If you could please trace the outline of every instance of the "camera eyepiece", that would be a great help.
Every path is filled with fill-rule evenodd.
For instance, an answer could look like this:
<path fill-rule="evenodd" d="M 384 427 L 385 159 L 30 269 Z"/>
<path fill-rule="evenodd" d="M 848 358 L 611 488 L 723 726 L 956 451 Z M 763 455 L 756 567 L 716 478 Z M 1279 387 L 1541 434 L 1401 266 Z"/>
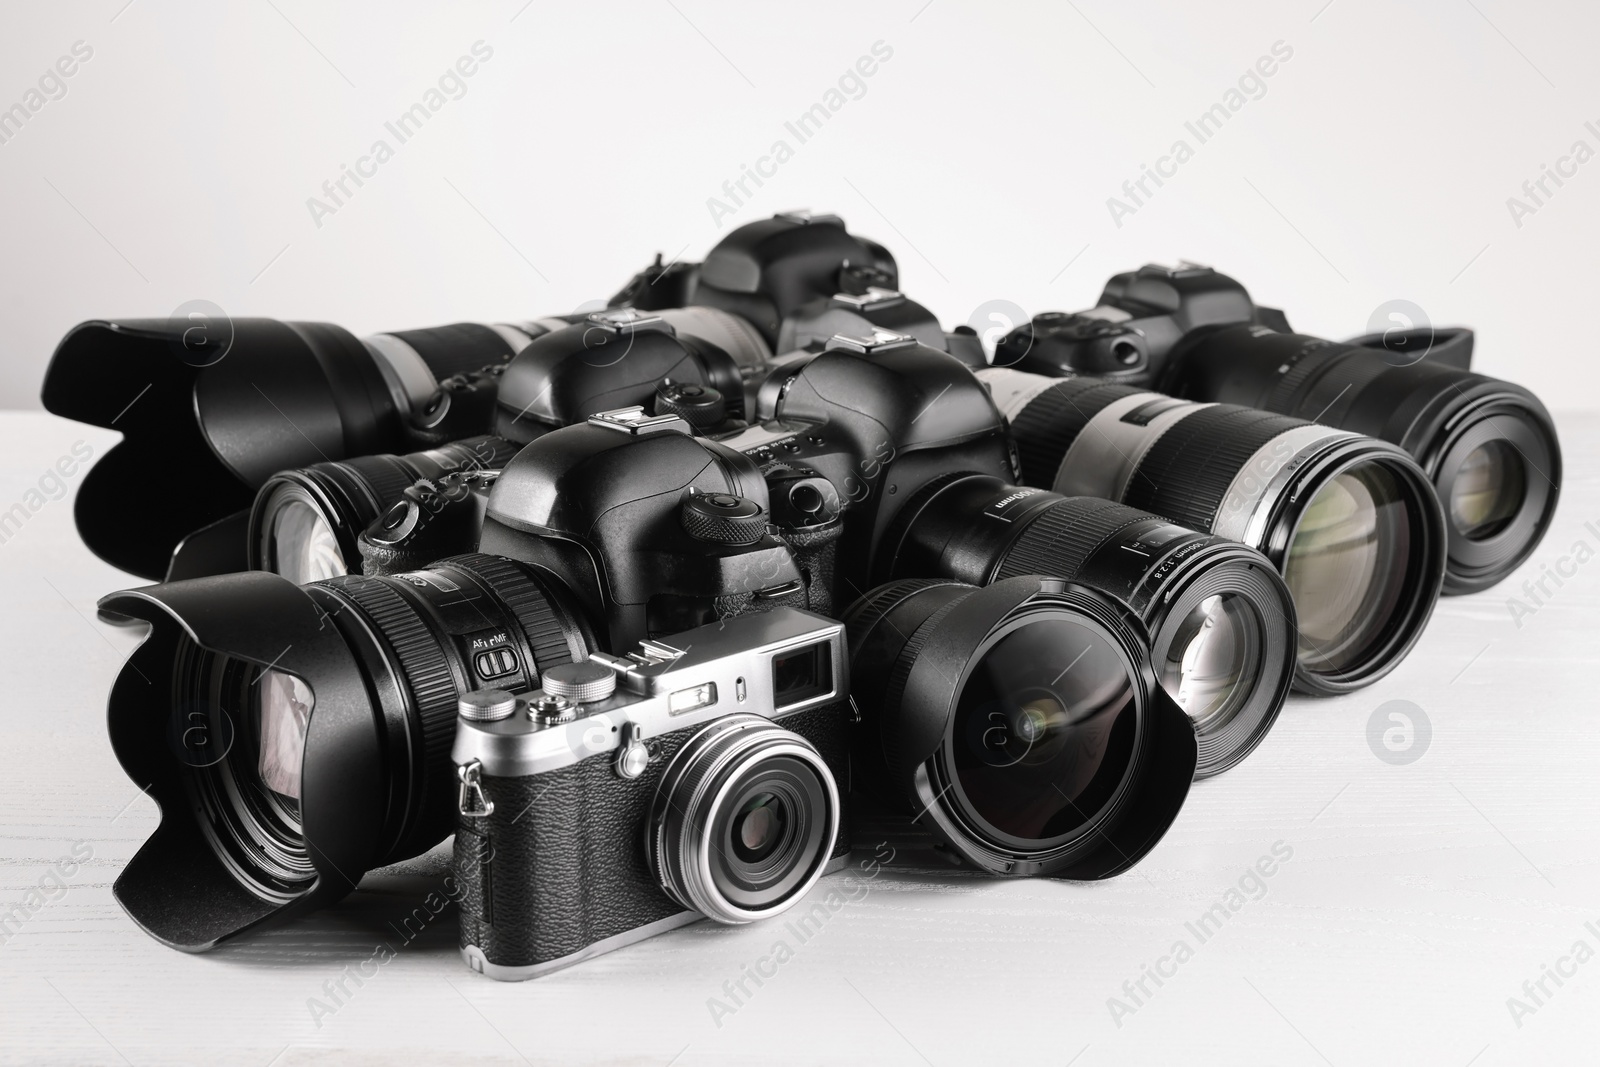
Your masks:
<path fill-rule="evenodd" d="M 982 586 L 1024 574 L 1043 574 L 1087 585 L 1121 599 L 1141 615 L 1150 630 L 1154 665 L 1163 688 L 1194 721 L 1200 749 L 1196 777 L 1208 777 L 1234 766 L 1255 748 L 1274 724 L 1294 677 L 1296 662 L 1295 610 L 1291 594 L 1268 560 L 1250 547 L 1180 527 L 1148 513 L 1098 498 L 1066 497 L 1044 490 L 1015 486 L 991 476 L 958 473 L 934 483 L 906 503 L 885 535 L 878 577 L 883 580 L 933 575 Z"/>
<path fill-rule="evenodd" d="M 960 857 L 989 873 L 1101 880 L 1128 869 L 1149 851 L 1175 819 L 1194 776 L 1198 751 L 1190 719 L 1158 685 L 1151 665 L 1147 630 L 1129 608 L 1103 593 L 1054 579 L 1019 575 L 983 588 L 937 579 L 908 579 L 875 588 L 845 611 L 853 694 L 864 717 L 856 750 L 861 782 L 879 782 L 886 798 L 931 830 Z"/>
<path fill-rule="evenodd" d="M 1025 483 L 1062 493 L 1111 499 L 1258 549 L 1280 570 L 1294 598 L 1300 634 L 1296 687 L 1311 693 L 1344 692 L 1369 684 L 1393 669 L 1419 638 L 1438 596 L 1445 566 L 1444 520 L 1428 478 L 1404 450 L 1383 441 L 1285 416 L 1226 404 L 1200 404 L 1091 379 L 1052 379 L 999 368 L 977 372 L 991 386 L 1014 431 Z"/>
<path fill-rule="evenodd" d="M 518 691 L 534 688 L 544 669 L 588 654 L 589 635 L 555 591 L 513 560 L 473 554 L 442 561 L 426 571 L 391 578 L 340 577 L 302 587 L 269 572 L 245 572 L 122 591 L 101 600 L 100 613 L 110 621 L 144 621 L 152 628 L 114 685 L 108 711 L 112 745 L 128 775 L 159 802 L 163 822 L 114 884 L 118 901 L 148 933 L 172 947 L 199 952 L 248 929 L 326 905 L 349 892 L 364 871 L 426 851 L 452 831 L 455 781 L 451 750 L 459 693 L 485 685 Z"/>

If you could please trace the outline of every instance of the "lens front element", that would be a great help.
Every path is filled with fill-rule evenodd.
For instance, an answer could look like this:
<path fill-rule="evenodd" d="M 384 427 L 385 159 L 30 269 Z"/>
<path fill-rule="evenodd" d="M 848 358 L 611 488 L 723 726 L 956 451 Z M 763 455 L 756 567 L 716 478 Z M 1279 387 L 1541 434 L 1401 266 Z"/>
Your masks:
<path fill-rule="evenodd" d="M 333 530 L 319 511 L 303 499 L 291 497 L 280 504 L 265 535 L 262 555 L 269 569 L 300 585 L 346 574 L 349 569 Z"/>
<path fill-rule="evenodd" d="M 1471 540 L 1485 540 L 1498 534 L 1521 509 L 1527 487 L 1526 469 L 1521 458 L 1510 444 L 1502 439 L 1491 439 L 1471 451 L 1462 462 L 1451 487 L 1449 506 L 1450 518 L 1459 532 Z"/>
<path fill-rule="evenodd" d="M 1294 531 L 1284 566 L 1284 576 L 1299 611 L 1301 664 L 1315 672 L 1338 673 L 1362 662 L 1390 624 L 1413 567 L 1412 552 L 1414 533 L 1406 502 L 1393 475 L 1375 463 L 1361 463 L 1337 475 L 1320 490 L 1305 511 Z"/>
<path fill-rule="evenodd" d="M 1069 835 L 1090 821 L 1107 805 L 1130 768 L 1136 717 L 1130 666 L 1108 639 L 1092 627 L 1070 618 L 1047 616 L 1023 621 L 980 655 L 960 695 L 952 727 L 952 753 L 957 784 L 974 813 L 1002 835 L 1036 846 Z"/>
<path fill-rule="evenodd" d="M 258 694 L 256 712 L 259 759 L 258 768 L 262 780 L 269 789 L 280 796 L 298 802 L 301 798 L 301 771 L 307 730 L 313 703 L 312 692 L 300 678 L 275 670 L 266 670 L 256 683 Z"/>
<path fill-rule="evenodd" d="M 1206 597 L 1181 620 L 1163 661 L 1157 665 L 1163 687 L 1202 729 L 1216 728 L 1231 719 L 1250 696 L 1250 684 L 1255 674 L 1264 637 L 1262 622 L 1247 599 L 1236 593 L 1226 592 Z"/>

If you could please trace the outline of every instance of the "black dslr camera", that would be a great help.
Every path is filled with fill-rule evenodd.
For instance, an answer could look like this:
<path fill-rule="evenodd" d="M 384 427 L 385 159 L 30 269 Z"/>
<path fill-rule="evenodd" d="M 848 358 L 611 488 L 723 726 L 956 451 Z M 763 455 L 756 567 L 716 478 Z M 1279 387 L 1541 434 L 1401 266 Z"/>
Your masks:
<path fill-rule="evenodd" d="M 866 589 L 874 550 L 898 506 L 930 480 L 960 470 L 1011 478 L 1015 472 L 1004 422 L 985 388 L 957 361 L 906 336 L 881 334 L 866 338 L 837 338 L 828 350 L 788 361 L 768 375 L 757 395 L 755 421 L 741 429 L 703 436 L 678 414 L 649 414 L 638 408 L 603 413 L 535 439 L 508 464 L 490 491 L 478 549 L 526 561 L 571 588 L 576 601 L 589 607 L 605 648 L 627 647 L 652 634 L 672 633 L 757 607 L 788 603 L 826 614 Z"/>
<path fill-rule="evenodd" d="M 825 871 L 842 864 L 850 847 L 844 808 L 848 787 L 848 686 L 842 624 L 801 611 L 781 608 L 643 643 L 625 655 L 593 654 L 588 660 L 546 670 L 541 689 L 519 698 L 497 689 L 470 693 L 461 699 L 454 751 L 460 785 L 454 866 L 462 889 L 460 944 L 469 967 L 502 981 L 532 978 L 704 917 L 736 925 L 779 914 L 799 900 Z"/>
<path fill-rule="evenodd" d="M 1429 476 L 1447 518 L 1448 556 L 1443 593 L 1469 593 L 1495 585 L 1530 556 L 1550 526 L 1561 485 L 1561 453 L 1553 422 L 1543 404 L 1526 388 L 1471 372 L 1472 331 L 1421 327 L 1364 336 L 1346 344 L 1292 332 L 1282 311 L 1255 305 L 1242 284 L 1210 268 L 1186 263 L 1174 268 L 1151 264 L 1110 279 L 1096 308 L 1080 313 L 1045 312 L 1007 335 L 996 348 L 994 365 L 1051 376 L 1090 375 L 1150 388 L 1183 399 L 1261 409 L 1375 437 L 1407 450 Z"/>
<path fill-rule="evenodd" d="M 708 253 L 702 264 L 657 261 L 633 277 L 611 300 L 612 306 L 651 310 L 697 307 L 731 313 L 757 329 L 774 354 L 820 349 L 835 334 L 862 335 L 880 329 L 906 334 L 931 347 L 945 350 L 974 365 L 982 365 L 982 347 L 970 329 L 945 334 L 932 312 L 898 292 L 898 267 L 890 251 L 872 240 L 849 233 L 839 216 L 798 211 L 781 213 L 734 229 Z"/>
<path fill-rule="evenodd" d="M 136 575 L 171 580 L 246 569 L 246 530 L 252 498 L 268 479 L 281 471 L 348 457 L 426 449 L 491 430 L 499 369 L 532 339 L 565 322 L 542 320 L 505 324 L 466 323 L 358 337 L 333 324 L 250 318 L 230 319 L 216 309 L 182 318 L 83 322 L 66 334 L 53 356 L 42 389 L 43 406 L 54 414 L 123 432 L 124 440 L 91 468 L 76 498 L 75 521 L 86 545 L 102 559 Z M 161 495 L 156 505 L 145 488 L 150 469 L 163 469 L 183 491 Z"/>

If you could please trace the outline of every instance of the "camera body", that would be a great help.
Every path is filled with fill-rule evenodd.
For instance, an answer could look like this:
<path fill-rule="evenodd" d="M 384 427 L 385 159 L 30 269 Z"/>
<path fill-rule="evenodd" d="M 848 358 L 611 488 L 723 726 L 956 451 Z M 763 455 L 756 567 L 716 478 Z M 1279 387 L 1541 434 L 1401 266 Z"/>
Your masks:
<path fill-rule="evenodd" d="M 820 351 L 835 335 L 864 336 L 876 329 L 907 335 L 932 348 L 947 348 L 946 336 L 933 313 L 897 290 L 873 285 L 858 293 L 842 291 L 801 305 L 781 323 L 775 352 L 782 354 L 803 350 Z"/>
<path fill-rule="evenodd" d="M 640 407 L 602 413 L 534 440 L 506 466 L 490 493 L 478 548 L 533 564 L 563 581 L 593 612 L 592 622 L 610 649 L 778 602 L 827 613 L 865 588 L 874 548 L 895 510 L 927 481 L 958 469 L 1012 478 L 1014 466 L 1003 419 L 986 390 L 958 360 L 905 336 L 880 332 L 865 338 L 835 338 L 826 350 L 786 360 L 764 380 L 757 398 L 757 421 L 730 433 L 696 437 L 687 421 L 676 415 L 647 415 Z M 745 503 L 723 507 L 726 496 Z"/>
<path fill-rule="evenodd" d="M 1185 261 L 1174 267 L 1152 264 L 1110 278 L 1095 308 L 1081 312 L 1044 312 L 1008 333 L 996 346 L 992 365 L 1056 377 L 1072 374 L 1092 375 L 1132 385 L 1156 387 L 1172 349 L 1192 331 L 1203 326 L 1248 323 L 1285 331 L 1290 327 L 1280 310 L 1256 306 L 1241 283 L 1210 268 Z"/>
<path fill-rule="evenodd" d="M 881 245 L 848 232 L 838 216 L 795 210 L 737 227 L 712 248 L 692 276 L 692 304 L 729 311 L 752 324 L 775 350 L 780 350 L 779 335 L 784 323 L 804 305 L 841 293 L 864 293 L 872 286 L 893 290 L 899 284 L 895 258 Z M 617 296 L 624 297 L 642 286 L 637 278 Z"/>
<path fill-rule="evenodd" d="M 802 896 L 822 873 L 844 863 L 849 840 L 843 802 L 848 793 L 848 676 L 842 625 L 802 611 L 781 608 L 643 643 L 625 657 L 596 653 L 588 660 L 545 672 L 542 689 L 518 699 L 496 690 L 464 697 L 454 748 L 461 786 L 454 866 L 461 885 L 461 952 L 471 968 L 503 981 L 531 978 L 704 917 L 737 924 L 780 912 Z M 754 791 L 777 815 L 745 804 Z"/>
<path fill-rule="evenodd" d="M 673 312 L 645 312 L 628 307 L 595 312 L 537 339 L 516 356 L 506 368 L 497 397 L 496 432 L 522 444 L 603 411 L 652 402 L 662 381 L 710 388 L 724 403 L 718 422 L 745 416 L 745 391 L 741 359 L 711 341 L 672 324 Z M 764 367 L 767 358 L 764 344 L 747 336 L 743 361 Z M 699 318 L 717 314 L 708 311 Z"/>
<path fill-rule="evenodd" d="M 757 465 L 739 453 L 692 435 L 690 425 L 677 415 L 649 416 L 638 407 L 603 413 L 547 434 L 524 448 L 503 470 L 489 493 L 478 545 L 529 563 L 564 584 L 587 609 L 606 649 L 626 648 L 653 634 L 672 633 L 762 607 L 806 604 L 806 584 L 789 546 L 768 529 L 767 488 Z"/>

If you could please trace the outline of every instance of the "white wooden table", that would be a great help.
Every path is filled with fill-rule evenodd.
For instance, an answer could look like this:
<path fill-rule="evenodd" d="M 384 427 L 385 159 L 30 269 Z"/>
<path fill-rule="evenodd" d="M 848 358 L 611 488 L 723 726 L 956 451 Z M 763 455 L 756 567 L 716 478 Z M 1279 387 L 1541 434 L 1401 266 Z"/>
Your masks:
<path fill-rule="evenodd" d="M 1600 953 L 1600 618 L 1600 562 L 1586 562 L 1518 626 L 1506 598 L 1582 540 L 1600 550 L 1600 472 L 1600 418 L 1561 422 L 1569 473 L 1556 528 L 1525 572 L 1493 592 L 1444 601 L 1410 661 L 1372 689 L 1336 700 L 1292 699 L 1275 731 L 1242 767 L 1196 787 L 1174 829 L 1134 872 L 1104 885 L 992 881 L 898 856 L 874 879 L 858 874 L 850 902 L 776 971 L 736 1004 L 725 991 L 784 934 L 770 924 L 732 929 L 701 923 L 529 984 L 501 985 L 467 972 L 458 960 L 449 912 L 407 944 L 391 928 L 444 874 L 441 853 L 369 878 L 360 892 L 329 912 L 201 957 L 177 954 L 142 935 L 113 902 L 111 881 L 156 824 L 155 807 L 130 785 L 111 754 L 104 727 L 105 695 L 135 637 L 95 622 L 94 600 L 133 581 L 93 558 L 74 535 L 70 498 L 47 500 L 0 548 L 0 663 L 0 913 L 43 883 L 51 898 L 0 944 L 0 1063 L 267 1063 L 918 1064 L 1217 1063 L 1478 1065 L 1596 1061 Z M 0 413 L 0 512 L 19 500 L 80 439 L 102 454 L 115 437 L 37 413 Z M 1433 726 L 1426 753 L 1407 765 L 1381 761 L 1368 744 L 1368 719 L 1391 699 L 1417 704 Z M 396 957 L 336 1000 L 327 990 L 387 943 Z M 1216 904 L 1237 906 L 1203 942 L 1190 927 Z M 1275 848 L 1293 855 L 1258 881 L 1247 873 Z M 150 472 L 150 506 L 185 490 Z M 75 847 L 93 856 L 55 885 Z M 1513 1017 L 1512 996 L 1534 1009 Z"/>

